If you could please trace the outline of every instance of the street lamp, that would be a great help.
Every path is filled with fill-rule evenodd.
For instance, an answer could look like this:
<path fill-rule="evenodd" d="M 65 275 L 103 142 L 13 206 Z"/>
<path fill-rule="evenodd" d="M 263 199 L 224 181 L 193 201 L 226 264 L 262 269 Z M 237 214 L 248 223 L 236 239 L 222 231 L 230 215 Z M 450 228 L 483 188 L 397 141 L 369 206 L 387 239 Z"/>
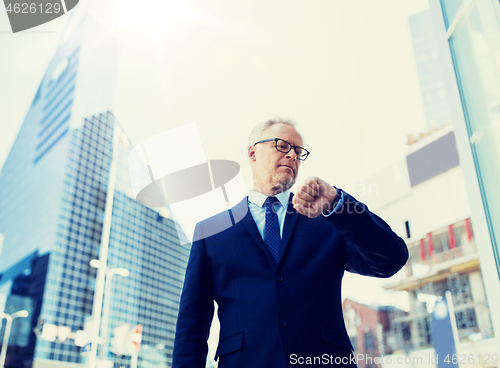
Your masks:
<path fill-rule="evenodd" d="M 103 345 L 101 351 L 101 360 L 105 360 L 107 358 L 109 342 L 109 336 L 108 332 L 109 322 L 110 300 L 111 294 L 111 284 L 112 276 L 117 275 L 124 277 L 129 277 L 129 271 L 124 268 L 115 268 L 111 269 L 107 268 L 105 274 L 105 284 L 103 309 L 102 318 L 102 331 L 101 335 L 103 339 Z M 102 267 L 102 263 L 98 259 L 94 259 L 90 261 L 90 266 L 94 268 L 98 268 Z"/>
<path fill-rule="evenodd" d="M 93 322 L 95 327 L 92 329 L 90 338 L 91 344 L 91 349 L 87 360 L 88 368 L 95 368 L 96 364 L 97 346 L 99 334 L 99 328 L 101 320 L 101 314 L 103 302 L 104 286 L 105 275 L 107 267 L 108 252 L 111 226 L 113 202 L 116 178 L 118 149 L 121 147 L 128 147 L 128 141 L 119 127 L 117 127 L 115 121 L 113 136 L 112 155 L 109 178 L 107 187 L 103 226 L 101 237 L 101 243 L 99 249 L 99 264 L 96 279 L 96 285 L 94 293 L 94 297 L 92 311 Z"/>
<path fill-rule="evenodd" d="M 0 313 L 0 320 L 4 318 L 7 320 L 5 330 L 0 357 L 0 368 L 4 368 L 7 351 L 8 343 L 10 336 L 12 322 L 14 319 L 19 317 L 23 318 L 28 316 L 30 314 L 25 310 L 20 310 L 10 315 L 5 313 Z"/>

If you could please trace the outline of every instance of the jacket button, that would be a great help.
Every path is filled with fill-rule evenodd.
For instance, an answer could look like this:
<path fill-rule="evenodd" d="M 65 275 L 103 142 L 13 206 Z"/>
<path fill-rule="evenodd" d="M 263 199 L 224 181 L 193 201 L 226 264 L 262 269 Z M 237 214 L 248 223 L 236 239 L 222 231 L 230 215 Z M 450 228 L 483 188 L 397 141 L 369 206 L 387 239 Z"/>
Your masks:
<path fill-rule="evenodd" d="M 276 281 L 281 282 L 283 282 L 284 278 L 281 276 L 276 276 Z"/>
<path fill-rule="evenodd" d="M 280 319 L 279 321 L 279 325 L 283 326 L 284 328 L 287 324 L 287 321 L 283 319 Z"/>

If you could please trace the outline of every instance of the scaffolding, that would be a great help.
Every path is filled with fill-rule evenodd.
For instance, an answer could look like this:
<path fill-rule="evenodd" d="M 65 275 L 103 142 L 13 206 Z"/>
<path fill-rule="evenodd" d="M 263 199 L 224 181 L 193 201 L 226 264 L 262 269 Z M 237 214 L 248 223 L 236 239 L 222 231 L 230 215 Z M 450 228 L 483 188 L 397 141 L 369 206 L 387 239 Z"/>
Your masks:
<path fill-rule="evenodd" d="M 435 302 L 445 297 L 445 293 L 448 289 L 452 295 L 459 338 L 460 341 L 469 340 L 473 341 L 494 336 L 487 300 L 475 301 L 473 296 L 474 292 L 471 288 L 468 274 L 455 272 L 447 275 L 444 279 L 432 282 L 428 282 L 408 291 L 410 300 L 410 311 L 406 312 L 399 310 L 394 310 L 390 312 L 391 329 L 389 333 L 388 340 L 391 350 L 408 352 L 415 349 L 433 347 L 432 328 L 432 313 Z"/>

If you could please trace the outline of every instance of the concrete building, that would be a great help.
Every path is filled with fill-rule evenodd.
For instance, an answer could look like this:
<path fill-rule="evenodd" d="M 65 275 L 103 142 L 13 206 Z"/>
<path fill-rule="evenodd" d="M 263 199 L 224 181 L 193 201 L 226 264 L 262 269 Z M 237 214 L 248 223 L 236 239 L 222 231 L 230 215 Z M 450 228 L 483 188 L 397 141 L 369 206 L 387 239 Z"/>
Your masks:
<path fill-rule="evenodd" d="M 373 177 L 357 185 L 357 196 L 389 223 L 398 234 L 405 239 L 409 248 L 410 258 L 403 270 L 389 280 L 385 287 L 389 290 L 407 292 L 410 308 L 409 312 L 394 310 L 389 313 L 391 329 L 388 340 L 393 349 L 393 357 L 422 357 L 425 363 L 433 352 L 433 340 L 431 328 L 431 311 L 438 297 L 443 298 L 448 289 L 452 293 L 460 343 L 458 354 L 480 353 L 491 354 L 498 352 L 487 297 L 485 290 L 478 248 L 485 246 L 477 241 L 462 169 L 452 128 L 448 125 L 422 138 L 409 147 L 406 157 Z"/>

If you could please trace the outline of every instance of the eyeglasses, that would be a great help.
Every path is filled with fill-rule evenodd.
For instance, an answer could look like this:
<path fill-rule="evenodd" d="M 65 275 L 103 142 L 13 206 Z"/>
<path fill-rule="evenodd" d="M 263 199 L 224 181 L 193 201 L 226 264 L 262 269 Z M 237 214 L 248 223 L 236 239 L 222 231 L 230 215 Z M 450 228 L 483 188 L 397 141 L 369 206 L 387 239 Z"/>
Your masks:
<path fill-rule="evenodd" d="M 277 151 L 284 153 L 288 153 L 293 147 L 298 159 L 302 161 L 306 160 L 306 159 L 310 153 L 309 151 L 302 147 L 296 146 L 294 146 L 288 142 L 282 139 L 276 138 L 271 138 L 273 139 L 268 139 L 259 141 L 254 144 L 254 146 L 260 143 L 275 141 L 275 147 Z"/>

